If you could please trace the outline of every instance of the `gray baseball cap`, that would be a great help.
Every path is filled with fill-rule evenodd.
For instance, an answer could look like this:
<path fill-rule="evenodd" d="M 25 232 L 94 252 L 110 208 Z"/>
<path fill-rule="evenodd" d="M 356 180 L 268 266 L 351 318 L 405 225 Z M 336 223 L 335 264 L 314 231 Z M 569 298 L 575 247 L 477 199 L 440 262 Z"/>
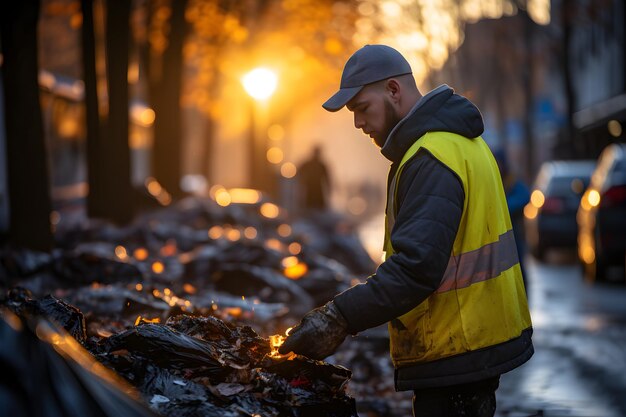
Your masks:
<path fill-rule="evenodd" d="M 339 90 L 321 106 L 328 111 L 334 112 L 339 110 L 347 104 L 365 85 L 390 78 L 396 76 L 412 73 L 411 67 L 405 58 L 397 50 L 385 45 L 367 45 L 356 51 L 346 63 L 343 71 Z"/>

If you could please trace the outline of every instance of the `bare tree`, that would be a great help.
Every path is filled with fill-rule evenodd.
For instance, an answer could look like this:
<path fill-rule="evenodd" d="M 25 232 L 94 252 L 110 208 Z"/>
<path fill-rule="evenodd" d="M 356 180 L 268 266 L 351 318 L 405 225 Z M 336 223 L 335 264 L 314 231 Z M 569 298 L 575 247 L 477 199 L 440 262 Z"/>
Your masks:
<path fill-rule="evenodd" d="M 82 59 L 84 76 L 87 134 L 87 153 L 89 194 L 87 200 L 88 217 L 106 219 L 121 225 L 128 223 L 134 216 L 134 193 L 131 182 L 131 163 L 128 137 L 129 123 L 128 64 L 130 29 L 130 2 L 119 0 L 109 0 L 106 4 L 106 25 L 104 29 L 106 54 L 106 80 L 108 105 L 104 106 L 104 111 L 100 111 L 97 85 L 99 81 L 96 69 L 96 53 L 98 44 L 95 34 L 94 14 L 101 10 L 94 10 L 94 0 L 81 0 L 83 17 L 82 36 Z"/>
<path fill-rule="evenodd" d="M 109 112 L 105 129 L 106 134 L 105 145 L 102 149 L 102 167 L 107 171 L 103 187 L 106 198 L 105 205 L 105 217 L 119 224 L 128 223 L 134 215 L 133 192 L 130 173 L 130 151 L 128 139 L 129 115 L 128 82 L 128 64 L 130 28 L 129 20 L 130 16 L 130 2 L 125 0 L 108 0 L 107 5 L 106 32 L 107 64 L 107 77 L 109 89 Z"/>
<path fill-rule="evenodd" d="M 94 31 L 94 19 L 93 0 L 81 0 L 83 20 L 81 35 L 82 45 L 82 57 L 85 91 L 86 123 L 88 176 L 89 192 L 87 200 L 87 212 L 89 217 L 98 217 L 104 214 L 102 209 L 106 203 L 106 197 L 103 193 L 103 188 L 102 184 L 105 179 L 106 172 L 103 168 L 100 158 L 101 148 L 103 147 L 98 106 L 96 60 L 96 41 Z"/>
<path fill-rule="evenodd" d="M 182 191 L 180 187 L 181 175 L 181 111 L 180 102 L 183 61 L 183 44 L 187 30 L 185 15 L 187 0 L 172 0 L 171 5 L 170 31 L 166 47 L 161 60 L 161 71 L 151 71 L 150 95 L 152 104 L 156 114 L 154 135 L 153 156 L 152 160 L 154 176 L 174 198 L 182 196 Z"/>
<path fill-rule="evenodd" d="M 10 218 L 8 239 L 11 244 L 47 251 L 53 247 L 53 240 L 50 223 L 51 205 L 47 162 L 43 128 L 39 99 L 37 47 L 37 26 L 40 4 L 38 0 L 26 0 L 17 2 L 4 1 L 0 3 L 0 33 L 3 55 L 2 74 L 4 79 L 6 110 L 7 161 Z"/>

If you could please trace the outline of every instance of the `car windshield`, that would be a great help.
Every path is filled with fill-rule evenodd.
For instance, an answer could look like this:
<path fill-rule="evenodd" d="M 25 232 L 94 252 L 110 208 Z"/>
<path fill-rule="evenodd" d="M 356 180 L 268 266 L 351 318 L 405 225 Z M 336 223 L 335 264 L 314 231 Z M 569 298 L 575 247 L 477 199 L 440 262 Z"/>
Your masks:
<path fill-rule="evenodd" d="M 553 177 L 549 183 L 546 191 L 548 196 L 564 197 L 580 195 L 587 186 L 589 182 L 589 178 L 584 176 L 568 176 L 566 177 Z"/>

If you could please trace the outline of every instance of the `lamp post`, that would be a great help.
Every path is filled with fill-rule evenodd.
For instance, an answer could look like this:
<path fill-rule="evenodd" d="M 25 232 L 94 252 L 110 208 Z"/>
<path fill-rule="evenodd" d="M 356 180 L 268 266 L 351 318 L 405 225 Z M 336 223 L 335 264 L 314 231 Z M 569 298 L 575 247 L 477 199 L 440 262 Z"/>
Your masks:
<path fill-rule="evenodd" d="M 277 77 L 275 73 L 266 68 L 255 68 L 246 74 L 242 79 L 242 83 L 245 90 L 250 97 L 250 126 L 248 142 L 249 152 L 249 182 L 251 187 L 267 191 L 271 191 L 271 185 L 268 177 L 269 173 L 265 159 L 265 136 L 258 140 L 256 139 L 256 105 L 265 103 L 275 91 L 277 84 Z"/>

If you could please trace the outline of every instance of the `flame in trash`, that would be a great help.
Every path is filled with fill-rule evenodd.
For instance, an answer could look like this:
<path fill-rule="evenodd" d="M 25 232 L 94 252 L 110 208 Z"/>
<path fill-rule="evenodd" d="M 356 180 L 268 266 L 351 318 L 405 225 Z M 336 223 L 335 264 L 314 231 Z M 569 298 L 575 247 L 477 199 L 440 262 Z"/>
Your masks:
<path fill-rule="evenodd" d="M 279 334 L 274 335 L 270 335 L 269 338 L 271 350 L 269 356 L 273 358 L 286 358 L 291 361 L 296 355 L 292 352 L 285 355 L 281 355 L 278 351 L 279 347 L 283 344 L 287 337 Z M 284 335 L 288 335 L 291 328 L 288 328 Z"/>
<path fill-rule="evenodd" d="M 160 318 L 157 317 L 152 319 L 146 318 L 139 315 L 136 319 L 134 325 L 137 326 L 138 324 L 142 322 L 145 323 L 160 323 Z"/>

